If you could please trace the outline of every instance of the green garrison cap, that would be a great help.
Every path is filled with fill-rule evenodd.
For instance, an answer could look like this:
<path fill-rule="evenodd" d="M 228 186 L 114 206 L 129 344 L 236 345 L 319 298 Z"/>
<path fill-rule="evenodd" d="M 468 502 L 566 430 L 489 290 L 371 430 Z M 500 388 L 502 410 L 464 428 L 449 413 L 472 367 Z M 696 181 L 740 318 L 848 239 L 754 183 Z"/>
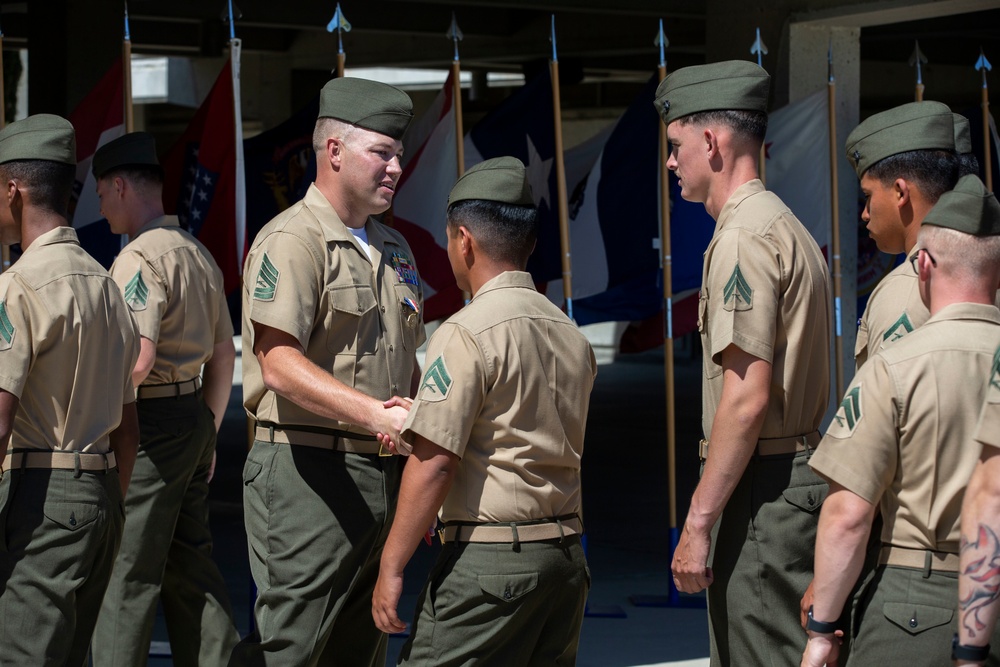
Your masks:
<path fill-rule="evenodd" d="M 701 112 L 717 110 L 742 110 L 766 112 L 770 78 L 766 71 L 753 62 L 738 60 L 682 68 L 668 75 L 657 88 L 653 105 L 666 124 L 684 116 Z"/>
<path fill-rule="evenodd" d="M 949 228 L 978 237 L 995 236 L 1000 235 L 1000 206 L 994 194 L 989 192 L 981 180 L 976 175 L 967 175 L 960 178 L 954 189 L 943 194 L 935 205 L 926 215 L 921 224 Z"/>
<path fill-rule="evenodd" d="M 487 200 L 522 206 L 533 206 L 534 202 L 527 180 L 525 166 L 518 158 L 506 156 L 486 160 L 470 168 L 456 183 L 451 190 L 448 201 L 449 206 L 456 202 L 466 200 Z"/>
<path fill-rule="evenodd" d="M 411 100 L 406 93 L 390 85 L 359 78 L 337 78 L 328 82 L 321 90 L 319 117 L 334 118 L 397 139 L 401 139 L 413 117 Z"/>
<path fill-rule="evenodd" d="M 966 154 L 972 152 L 971 133 L 970 124 L 967 118 L 960 114 L 953 114 L 955 151 L 959 154 Z"/>
<path fill-rule="evenodd" d="M 95 152 L 92 163 L 92 169 L 95 177 L 100 178 L 113 169 L 128 166 L 157 167 L 159 164 L 156 153 L 155 140 L 151 134 L 144 132 L 133 132 L 117 138 L 103 145 Z"/>
<path fill-rule="evenodd" d="M 846 142 L 846 155 L 854 167 L 859 178 L 872 166 L 883 159 L 900 153 L 918 150 L 955 150 L 955 135 L 953 114 L 947 105 L 932 100 L 908 103 L 871 116 L 856 127 L 850 134 Z"/>
<path fill-rule="evenodd" d="M 36 114 L 10 124 L 0 131 L 0 164 L 16 160 L 43 160 L 76 165 L 76 146 L 74 129 L 71 123 L 62 117 L 50 114 Z"/>

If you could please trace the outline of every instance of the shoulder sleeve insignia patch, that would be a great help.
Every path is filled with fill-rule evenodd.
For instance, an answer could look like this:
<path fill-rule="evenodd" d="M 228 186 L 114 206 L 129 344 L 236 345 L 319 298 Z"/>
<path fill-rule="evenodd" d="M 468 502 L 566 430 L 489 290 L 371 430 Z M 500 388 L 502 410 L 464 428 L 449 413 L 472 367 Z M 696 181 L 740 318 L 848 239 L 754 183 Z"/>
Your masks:
<path fill-rule="evenodd" d="M 897 320 L 883 335 L 883 342 L 894 342 L 898 340 L 908 333 L 912 332 L 914 328 L 906 312 L 904 312 Z"/>
<path fill-rule="evenodd" d="M 738 261 L 732 273 L 723 290 L 723 309 L 729 311 L 740 311 L 752 309 L 752 302 L 753 290 L 742 273 Z"/>
<path fill-rule="evenodd" d="M 124 292 L 124 297 L 126 302 L 133 311 L 143 311 L 147 306 L 147 301 L 149 293 L 148 288 L 143 279 L 141 269 L 139 269 L 126 285 Z"/>
<path fill-rule="evenodd" d="M 253 296 L 255 300 L 266 301 L 273 301 L 280 273 L 273 264 L 265 251 L 263 256 L 256 280 Z"/>
<path fill-rule="evenodd" d="M 15 334 L 15 329 L 8 316 L 5 301 L 0 301 L 0 351 L 10 349 L 12 345 Z"/>
<path fill-rule="evenodd" d="M 847 433 L 844 435 L 849 435 L 853 433 L 863 416 L 861 395 L 863 386 L 859 384 L 849 391 L 844 398 L 834 417 L 834 419 L 840 429 L 838 430 L 846 429 Z"/>
<path fill-rule="evenodd" d="M 453 383 L 453 380 L 448 370 L 443 356 L 439 356 L 434 362 L 429 365 L 424 373 L 422 382 L 419 393 L 421 399 L 428 400 L 440 400 L 446 398 Z"/>

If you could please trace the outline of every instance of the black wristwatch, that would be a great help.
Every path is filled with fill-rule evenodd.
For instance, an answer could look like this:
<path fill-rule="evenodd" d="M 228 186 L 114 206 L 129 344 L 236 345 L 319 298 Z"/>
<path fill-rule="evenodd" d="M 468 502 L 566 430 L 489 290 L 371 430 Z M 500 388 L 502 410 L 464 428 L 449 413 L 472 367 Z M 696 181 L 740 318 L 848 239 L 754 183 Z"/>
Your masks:
<path fill-rule="evenodd" d="M 953 634 L 952 649 L 952 659 L 979 662 L 985 661 L 990 656 L 990 647 L 988 643 L 986 646 L 972 646 L 961 644 L 957 633 Z"/>
<path fill-rule="evenodd" d="M 806 630 L 822 634 L 830 634 L 835 633 L 838 627 L 836 622 L 826 622 L 816 620 L 813 615 L 813 606 L 811 605 L 808 611 Z"/>

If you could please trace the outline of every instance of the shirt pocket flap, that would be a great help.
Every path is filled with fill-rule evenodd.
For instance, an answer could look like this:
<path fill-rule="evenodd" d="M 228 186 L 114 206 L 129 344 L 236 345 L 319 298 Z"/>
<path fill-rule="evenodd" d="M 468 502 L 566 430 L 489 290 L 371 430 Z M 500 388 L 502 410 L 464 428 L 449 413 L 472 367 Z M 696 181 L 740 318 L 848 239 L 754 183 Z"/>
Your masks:
<path fill-rule="evenodd" d="M 330 300 L 330 306 L 337 311 L 357 316 L 367 312 L 376 307 L 376 301 L 375 294 L 371 286 L 366 284 L 349 284 L 347 285 L 333 285 L 328 288 Z"/>
<path fill-rule="evenodd" d="M 888 620 L 912 635 L 916 635 L 933 628 L 950 623 L 954 615 L 954 609 L 919 604 L 900 602 L 885 602 L 883 606 L 883 613 Z"/>
<path fill-rule="evenodd" d="M 46 502 L 44 508 L 44 515 L 50 520 L 68 530 L 74 531 L 94 521 L 100 512 L 98 506 L 91 504 L 76 502 Z"/>
<path fill-rule="evenodd" d="M 828 493 L 828 486 L 825 484 L 815 484 L 785 489 L 782 493 L 786 501 L 795 506 L 807 512 L 813 512 L 820 508 Z"/>
<path fill-rule="evenodd" d="M 478 580 L 483 591 L 505 602 L 511 602 L 522 597 L 537 587 L 538 573 L 523 574 L 479 575 Z"/>

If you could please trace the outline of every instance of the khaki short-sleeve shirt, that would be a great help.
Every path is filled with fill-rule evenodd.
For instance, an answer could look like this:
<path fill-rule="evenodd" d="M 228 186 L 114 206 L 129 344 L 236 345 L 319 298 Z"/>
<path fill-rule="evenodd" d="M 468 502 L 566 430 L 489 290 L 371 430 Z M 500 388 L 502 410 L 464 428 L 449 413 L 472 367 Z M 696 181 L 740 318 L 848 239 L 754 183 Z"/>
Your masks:
<path fill-rule="evenodd" d="M 484 284 L 470 304 L 443 324 L 429 340 L 423 380 L 403 430 L 404 439 L 418 434 L 463 459 L 440 513 L 444 521 L 508 522 L 553 517 L 581 511 L 580 467 L 590 395 L 596 373 L 596 362 L 590 344 L 573 323 L 534 288 L 529 273 L 505 272 Z"/>
<path fill-rule="evenodd" d="M 872 354 L 889 346 L 927 321 L 931 315 L 920 297 L 918 279 L 909 260 L 918 253 L 915 248 L 906 260 L 883 278 L 872 292 L 864 312 L 859 322 L 855 350 L 856 369 L 860 368 Z"/>
<path fill-rule="evenodd" d="M 873 504 L 879 503 L 884 521 L 882 542 L 900 547 L 958 553 L 961 507 L 965 489 L 981 453 L 972 437 L 987 390 L 986 374 L 1000 338 L 1000 312 L 993 306 L 955 303 L 943 309 L 915 331 L 873 356 L 858 372 L 819 447 L 809 463 L 820 476 L 837 483 Z"/>
<path fill-rule="evenodd" d="M 343 383 L 379 400 L 408 394 L 415 363 L 415 350 L 426 339 L 422 322 L 423 290 L 410 248 L 400 233 L 370 218 L 366 224 L 371 260 L 323 194 L 312 184 L 304 198 L 268 223 L 256 238 L 245 262 L 243 296 L 243 353 L 244 405 L 249 415 L 259 421 L 289 426 L 300 425 L 349 430 L 351 425 L 321 417 L 264 388 L 260 367 L 253 350 L 253 323 L 285 331 L 300 343 L 308 359 Z"/>
<path fill-rule="evenodd" d="M 975 436 L 976 441 L 984 445 L 1000 448 L 1000 347 L 998 347 L 994 354 L 990 371 L 986 398 L 981 413 Z"/>
<path fill-rule="evenodd" d="M 698 324 L 703 346 L 703 427 L 706 438 L 711 438 L 711 430 L 723 388 L 722 352 L 731 344 L 772 364 L 770 400 L 759 438 L 779 438 L 806 434 L 817 430 L 826 408 L 829 390 L 830 277 L 826 262 L 814 239 L 776 195 L 765 190 L 759 179 L 740 186 L 725 204 L 719 216 L 715 231 L 705 254 Z"/>
<path fill-rule="evenodd" d="M 111 268 L 111 274 L 121 289 L 138 325 L 140 335 L 156 344 L 156 360 L 144 384 L 155 385 L 187 381 L 200 375 L 202 365 L 211 358 L 214 345 L 232 337 L 233 329 L 225 297 L 222 274 L 208 250 L 188 232 L 180 228 L 176 216 L 164 216 L 153 220 L 144 225 L 117 258 Z"/>
<path fill-rule="evenodd" d="M 75 230 L 61 226 L 36 238 L 14 265 L 0 275 L 0 388 L 20 398 L 8 449 L 30 449 L 106 453 L 109 449 L 108 434 L 120 425 L 122 405 L 135 401 L 130 375 L 139 354 L 138 331 L 119 290 L 108 273 L 80 247 Z"/>

